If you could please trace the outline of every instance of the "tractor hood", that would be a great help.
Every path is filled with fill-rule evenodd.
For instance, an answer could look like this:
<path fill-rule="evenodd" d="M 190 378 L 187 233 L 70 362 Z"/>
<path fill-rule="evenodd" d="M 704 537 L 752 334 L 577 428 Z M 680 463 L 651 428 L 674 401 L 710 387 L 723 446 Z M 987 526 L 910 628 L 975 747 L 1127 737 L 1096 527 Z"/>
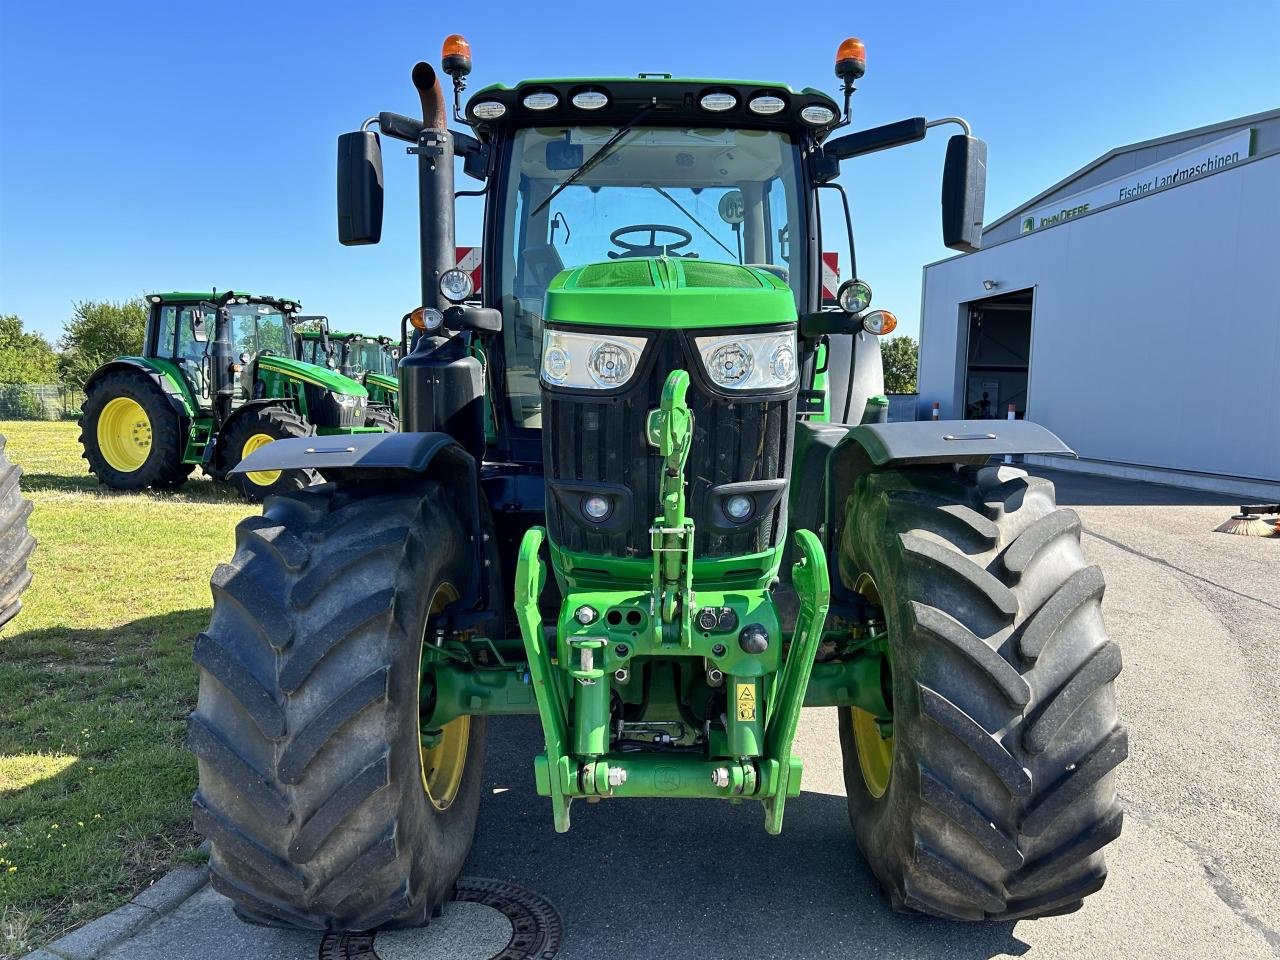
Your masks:
<path fill-rule="evenodd" d="M 383 374 L 369 373 L 366 378 L 367 384 L 376 386 L 388 391 L 395 392 L 399 391 L 399 381 L 397 377 Z"/>
<path fill-rule="evenodd" d="M 272 355 L 265 355 L 258 358 L 259 368 L 272 370 L 284 376 L 300 380 L 311 385 L 336 393 L 361 397 L 367 397 L 367 391 L 360 383 L 322 366 L 307 363 L 284 357 Z"/>
<path fill-rule="evenodd" d="M 656 329 L 675 329 L 755 326 L 797 322 L 793 293 L 783 280 L 766 270 L 734 264 L 675 257 L 621 259 L 590 264 L 563 271 L 553 279 L 546 292 L 544 318 L 549 323 Z"/>

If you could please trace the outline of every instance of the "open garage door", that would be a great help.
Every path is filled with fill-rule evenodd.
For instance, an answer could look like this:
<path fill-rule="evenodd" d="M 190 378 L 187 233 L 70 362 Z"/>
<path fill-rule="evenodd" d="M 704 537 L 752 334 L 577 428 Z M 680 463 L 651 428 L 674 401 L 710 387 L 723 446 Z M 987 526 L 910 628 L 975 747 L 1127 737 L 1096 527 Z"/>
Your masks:
<path fill-rule="evenodd" d="M 1033 300 L 1033 290 L 1027 289 L 971 302 L 969 308 L 966 359 L 964 416 L 968 419 L 1006 419 L 1008 405 L 1013 404 L 1018 419 L 1024 418 L 1027 410 Z"/>

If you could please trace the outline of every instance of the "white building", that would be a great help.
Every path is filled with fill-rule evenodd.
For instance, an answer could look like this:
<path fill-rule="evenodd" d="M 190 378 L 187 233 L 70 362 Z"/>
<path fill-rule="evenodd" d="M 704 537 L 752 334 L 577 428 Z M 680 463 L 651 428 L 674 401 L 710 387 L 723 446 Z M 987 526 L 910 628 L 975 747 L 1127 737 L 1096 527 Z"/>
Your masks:
<path fill-rule="evenodd" d="M 982 251 L 929 264 L 924 270 L 921 318 L 920 417 L 938 402 L 942 417 L 1006 417 L 1007 406 L 1053 430 L 1080 455 L 1080 461 L 1053 460 L 1052 466 L 1235 492 L 1256 499 L 1280 499 L 1280 109 L 1113 150 L 984 228 Z"/>

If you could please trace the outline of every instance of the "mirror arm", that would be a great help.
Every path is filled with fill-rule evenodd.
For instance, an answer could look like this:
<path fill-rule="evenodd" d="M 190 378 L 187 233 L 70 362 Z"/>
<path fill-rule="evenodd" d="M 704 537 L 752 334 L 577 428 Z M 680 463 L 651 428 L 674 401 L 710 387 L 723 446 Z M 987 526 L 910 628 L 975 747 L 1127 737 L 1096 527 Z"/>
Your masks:
<path fill-rule="evenodd" d="M 927 121 L 924 128 L 931 128 L 937 126 L 948 124 L 955 124 L 960 126 L 963 130 L 965 136 L 972 136 L 971 128 L 967 121 L 959 117 L 944 117 L 938 119 Z"/>

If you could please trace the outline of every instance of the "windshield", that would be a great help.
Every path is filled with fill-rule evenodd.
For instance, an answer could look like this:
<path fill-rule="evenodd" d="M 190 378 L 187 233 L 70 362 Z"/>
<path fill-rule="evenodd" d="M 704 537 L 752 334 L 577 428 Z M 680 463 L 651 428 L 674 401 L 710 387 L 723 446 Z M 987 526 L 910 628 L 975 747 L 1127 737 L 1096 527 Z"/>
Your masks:
<path fill-rule="evenodd" d="M 563 127 L 520 130 L 511 145 L 501 228 L 500 289 L 506 351 L 508 400 L 516 427 L 540 427 L 540 394 L 537 376 L 541 353 L 543 297 L 552 278 L 565 268 L 608 259 L 667 255 L 761 266 L 791 282 L 799 304 L 805 275 L 803 242 L 791 242 L 803 236 L 796 147 L 785 132 L 738 129 L 637 127 L 625 132 L 601 159 L 592 160 L 619 130 L 615 127 Z"/>
<path fill-rule="evenodd" d="M 237 354 L 256 355 L 264 351 L 283 356 L 291 356 L 291 351 L 287 345 L 286 326 L 283 313 L 271 305 L 250 303 L 246 304 L 234 303 L 228 306 L 231 319 L 230 339 Z"/>

